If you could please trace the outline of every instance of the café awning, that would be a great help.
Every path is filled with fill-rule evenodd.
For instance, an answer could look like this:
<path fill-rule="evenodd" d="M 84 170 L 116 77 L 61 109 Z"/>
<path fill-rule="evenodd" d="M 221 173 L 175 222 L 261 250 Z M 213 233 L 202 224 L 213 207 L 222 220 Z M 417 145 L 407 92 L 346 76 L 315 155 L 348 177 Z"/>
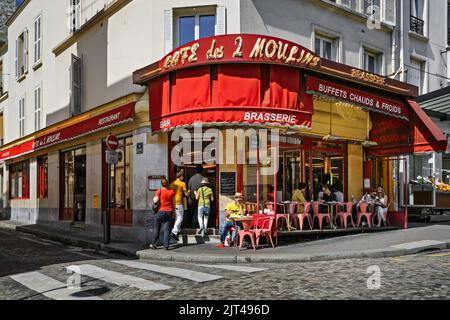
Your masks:
<path fill-rule="evenodd" d="M 13 145 L 7 145 L 0 150 L 0 161 L 9 160 L 62 143 L 77 139 L 109 128 L 114 127 L 133 120 L 134 116 L 135 101 L 109 111 L 93 116 L 86 114 L 81 115 L 74 121 L 70 118 L 71 124 L 69 125 L 62 123 L 52 130 L 47 131 L 41 135 L 36 135 L 35 137 L 18 142 Z"/>

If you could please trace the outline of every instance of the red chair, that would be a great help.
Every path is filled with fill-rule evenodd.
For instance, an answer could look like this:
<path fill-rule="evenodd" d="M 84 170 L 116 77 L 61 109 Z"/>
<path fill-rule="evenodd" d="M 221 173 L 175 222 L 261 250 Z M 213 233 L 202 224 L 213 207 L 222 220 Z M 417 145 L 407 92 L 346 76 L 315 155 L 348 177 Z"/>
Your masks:
<path fill-rule="evenodd" d="M 259 213 L 257 209 L 257 204 L 255 203 L 247 203 L 246 205 L 246 209 L 248 214 L 257 214 Z"/>
<path fill-rule="evenodd" d="M 388 203 L 387 208 L 388 210 L 383 214 L 385 223 L 385 226 L 389 226 L 390 228 L 390 223 L 388 217 L 388 215 L 389 209 L 391 205 L 389 204 Z M 375 219 L 378 219 L 378 214 L 375 214 L 374 212 L 372 219 L 372 225 L 375 225 Z M 381 227 L 381 223 L 380 221 L 380 225 Z"/>
<path fill-rule="evenodd" d="M 327 204 L 323 204 L 318 202 L 314 202 L 313 204 L 313 208 L 314 214 L 312 221 L 314 225 L 314 223 L 317 218 L 317 222 L 318 220 L 320 230 L 323 230 L 323 222 L 324 220 L 328 220 L 331 229 L 332 228 L 333 228 L 331 220 L 330 206 Z M 327 212 L 325 213 L 320 213 L 319 210 L 319 205 L 322 206 L 327 207 Z"/>
<path fill-rule="evenodd" d="M 273 217 L 264 217 L 266 218 L 262 218 L 258 219 L 255 225 L 255 228 L 252 230 L 255 235 L 256 239 L 256 245 L 258 248 L 261 237 L 265 236 L 267 240 L 268 241 L 266 242 L 271 244 L 274 249 L 275 247 L 272 236 L 275 218 Z M 259 227 L 260 223 L 261 220 L 262 222 L 261 227 Z"/>
<path fill-rule="evenodd" d="M 283 221 L 285 223 L 289 231 L 291 230 L 291 227 L 289 222 L 290 218 L 286 212 L 286 208 L 284 204 L 281 204 L 277 203 L 276 208 L 277 206 L 277 211 L 278 213 L 278 209 L 282 209 L 279 211 L 283 212 L 281 214 L 277 214 L 276 223 L 277 221 L 277 228 L 280 229 L 281 229 L 283 225 Z M 267 206 L 271 211 L 275 211 L 274 208 L 274 204 L 273 202 L 269 202 L 268 204 L 267 202 Z"/>
<path fill-rule="evenodd" d="M 337 224 L 338 219 L 340 219 L 345 229 L 347 229 L 348 224 L 348 220 L 350 217 L 353 228 L 355 228 L 355 226 L 352 214 L 353 207 L 353 203 L 351 202 L 347 202 L 349 203 L 343 203 L 342 205 L 344 206 L 345 210 L 346 211 L 342 211 L 341 206 L 340 204 L 338 207 L 338 211 L 335 218 L 335 223 Z"/>
<path fill-rule="evenodd" d="M 255 230 L 251 230 L 247 231 L 243 230 L 239 230 L 238 234 L 239 244 L 239 251 L 241 251 L 242 247 L 244 241 L 246 236 L 250 237 L 252 247 L 256 252 L 255 239 Z"/>
<path fill-rule="evenodd" d="M 313 228 L 313 223 L 311 219 L 311 217 L 309 213 L 311 208 L 311 203 L 304 203 L 302 204 L 298 204 L 295 210 L 294 218 L 294 222 L 297 229 L 302 230 L 303 230 L 305 219 L 306 219 L 311 231 Z M 300 208 L 302 205 L 304 209 L 303 213 L 300 213 Z"/>
<path fill-rule="evenodd" d="M 366 202 L 362 202 L 360 203 L 359 204 L 359 208 L 357 218 L 357 226 L 360 227 L 362 222 L 362 218 L 366 218 L 369 227 L 372 227 L 373 210 L 373 206 L 370 206 L 371 208 L 369 209 L 369 204 L 365 203 Z"/>

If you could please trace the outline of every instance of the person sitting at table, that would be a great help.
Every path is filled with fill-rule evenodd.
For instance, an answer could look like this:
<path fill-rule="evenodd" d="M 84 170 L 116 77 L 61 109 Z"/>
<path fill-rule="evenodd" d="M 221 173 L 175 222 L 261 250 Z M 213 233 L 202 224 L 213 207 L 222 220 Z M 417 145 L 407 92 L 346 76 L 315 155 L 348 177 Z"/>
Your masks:
<path fill-rule="evenodd" d="M 234 243 L 238 230 L 242 228 L 241 223 L 237 222 L 236 223 L 231 219 L 247 215 L 246 210 L 246 206 L 244 202 L 243 195 L 240 193 L 235 193 L 234 201 L 229 203 L 225 208 L 226 214 L 226 222 L 222 225 L 221 235 L 220 239 L 221 243 L 218 247 L 220 248 L 224 248 L 225 241 L 228 234 L 233 227 L 237 228 L 234 236 L 232 236 L 231 242 Z"/>
<path fill-rule="evenodd" d="M 335 195 L 337 200 L 336 201 L 340 203 L 343 203 L 344 201 L 344 195 L 342 191 L 343 189 L 342 184 L 338 181 L 333 185 L 332 190 L 332 191 Z"/>
<path fill-rule="evenodd" d="M 298 188 L 293 191 L 292 201 L 295 202 L 302 204 L 304 204 L 306 201 L 305 197 L 306 193 L 307 184 L 302 182 L 303 183 L 299 183 Z M 304 211 L 304 207 L 302 206 L 300 206 L 299 213 L 303 213 Z"/>
<path fill-rule="evenodd" d="M 320 204 L 322 204 L 322 205 L 319 205 L 319 211 L 322 213 L 327 213 L 328 211 L 328 207 L 324 205 L 323 204 L 325 204 L 333 202 L 337 202 L 337 200 L 335 194 L 331 192 L 330 186 L 328 184 L 324 184 L 322 187 L 323 196 L 322 197 L 319 201 Z"/>

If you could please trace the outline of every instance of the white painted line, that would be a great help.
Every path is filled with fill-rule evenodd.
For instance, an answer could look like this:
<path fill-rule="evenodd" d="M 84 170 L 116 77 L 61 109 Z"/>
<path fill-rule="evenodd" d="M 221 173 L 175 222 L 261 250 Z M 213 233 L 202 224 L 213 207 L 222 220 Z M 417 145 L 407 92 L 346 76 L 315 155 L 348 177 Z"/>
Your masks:
<path fill-rule="evenodd" d="M 431 249 L 445 249 L 447 248 L 447 244 L 445 242 L 432 240 L 421 240 L 423 241 L 418 241 L 405 243 L 391 246 L 391 248 L 399 249 L 403 249 L 407 250 L 411 252 L 418 252 L 422 250 Z"/>
<path fill-rule="evenodd" d="M 206 273 L 198 272 L 185 269 L 169 267 L 156 265 L 135 261 L 110 261 L 114 263 L 119 264 L 132 268 L 145 270 L 168 275 L 189 280 L 200 283 L 213 281 L 224 278 L 223 277 Z"/>
<path fill-rule="evenodd" d="M 266 270 L 268 269 L 261 268 L 247 267 L 243 266 L 225 265 L 197 265 L 199 266 L 207 268 L 213 268 L 226 270 L 239 272 L 248 273 L 252 273 L 261 272 Z"/>
<path fill-rule="evenodd" d="M 127 286 L 136 288 L 145 291 L 169 290 L 170 287 L 160 284 L 144 279 L 127 275 L 120 273 L 103 269 L 92 265 L 84 264 L 86 265 L 73 266 L 66 268 L 73 272 L 79 272 L 83 275 L 120 286 Z"/>
<path fill-rule="evenodd" d="M 58 300 L 102 300 L 101 298 L 86 294 L 83 298 L 75 295 L 81 293 L 86 289 L 69 289 L 66 284 L 65 284 L 38 272 L 31 272 L 12 276 L 11 277 L 13 280 L 30 289 L 51 299 Z"/>

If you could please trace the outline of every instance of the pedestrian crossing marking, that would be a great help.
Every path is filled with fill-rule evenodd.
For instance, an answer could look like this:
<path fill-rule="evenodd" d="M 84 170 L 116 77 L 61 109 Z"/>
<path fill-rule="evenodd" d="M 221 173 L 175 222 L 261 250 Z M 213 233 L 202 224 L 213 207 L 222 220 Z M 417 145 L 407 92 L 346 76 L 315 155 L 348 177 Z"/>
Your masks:
<path fill-rule="evenodd" d="M 69 289 L 66 284 L 63 283 L 38 272 L 31 272 L 12 276 L 10 278 L 22 285 L 30 289 L 51 299 L 58 300 L 102 300 L 101 298 L 94 296 L 86 294 L 83 296 L 77 296 L 77 294 L 83 293 L 84 289 Z"/>
<path fill-rule="evenodd" d="M 152 281 L 116 272 L 108 270 L 88 264 L 79 265 L 66 268 L 74 273 L 79 271 L 82 275 L 86 276 L 120 286 L 127 286 L 136 288 L 145 291 L 156 291 L 167 290 L 171 289 L 170 287 L 162 284 L 156 283 Z"/>
<path fill-rule="evenodd" d="M 199 272 L 186 269 L 162 266 L 146 263 L 135 261 L 120 261 L 112 261 L 111 262 L 122 265 L 132 268 L 145 270 L 168 275 L 189 280 L 200 283 L 213 281 L 218 280 L 224 277 L 205 273 Z"/>
<path fill-rule="evenodd" d="M 262 268 L 258 268 L 242 266 L 234 265 L 201 265 L 201 264 L 197 266 L 208 268 L 211 268 L 227 270 L 232 271 L 247 273 L 252 273 L 261 272 L 266 270 L 268 269 Z"/>

